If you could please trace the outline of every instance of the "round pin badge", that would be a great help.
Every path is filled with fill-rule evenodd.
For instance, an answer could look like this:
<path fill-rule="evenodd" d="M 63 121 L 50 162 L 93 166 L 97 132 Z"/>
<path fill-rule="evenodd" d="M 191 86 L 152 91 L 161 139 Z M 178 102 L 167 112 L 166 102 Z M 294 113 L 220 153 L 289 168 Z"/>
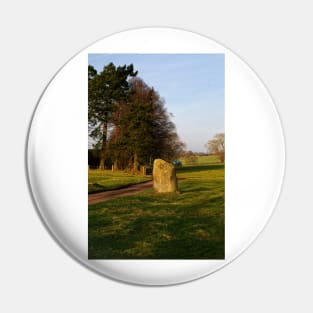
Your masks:
<path fill-rule="evenodd" d="M 77 54 L 60 69 L 43 92 L 34 114 L 29 132 L 27 151 L 27 167 L 29 183 L 35 205 L 46 227 L 57 242 L 75 259 L 93 271 L 115 280 L 144 285 L 167 285 L 187 282 L 210 274 L 234 260 L 253 242 L 269 220 L 279 196 L 284 174 L 285 160 L 284 138 L 279 117 L 271 96 L 260 79 L 248 65 L 229 49 L 210 39 L 191 32 L 168 28 L 143 28 L 118 33 L 100 40 Z"/>

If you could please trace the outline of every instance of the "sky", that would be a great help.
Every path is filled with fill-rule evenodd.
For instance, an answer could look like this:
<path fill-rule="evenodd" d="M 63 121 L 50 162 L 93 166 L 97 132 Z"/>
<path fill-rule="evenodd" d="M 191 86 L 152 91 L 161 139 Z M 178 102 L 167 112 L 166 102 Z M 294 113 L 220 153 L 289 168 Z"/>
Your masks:
<path fill-rule="evenodd" d="M 89 54 L 89 65 L 93 65 L 98 72 L 101 72 L 104 66 L 112 62 L 117 66 L 133 64 L 138 76 L 144 80 L 148 85 L 156 90 L 165 101 L 165 106 L 169 112 L 173 114 L 172 120 L 176 126 L 177 132 L 180 138 L 187 146 L 186 150 L 191 150 L 195 152 L 206 152 L 205 144 L 217 133 L 224 132 L 224 54 Z"/>

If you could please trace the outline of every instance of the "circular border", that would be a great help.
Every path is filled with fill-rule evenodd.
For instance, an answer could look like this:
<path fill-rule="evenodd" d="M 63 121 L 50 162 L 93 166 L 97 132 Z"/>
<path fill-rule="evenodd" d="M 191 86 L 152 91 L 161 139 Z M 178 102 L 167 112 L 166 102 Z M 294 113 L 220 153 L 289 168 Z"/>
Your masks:
<path fill-rule="evenodd" d="M 221 269 L 232 262 L 245 251 L 247 250 L 263 231 L 270 219 L 278 202 L 280 197 L 285 175 L 286 163 L 286 147 L 285 138 L 280 116 L 272 96 L 264 83 L 248 63 L 247 63 L 239 56 L 226 46 L 204 35 L 178 28 L 168 27 L 144 27 L 140 28 L 134 28 L 122 31 L 106 36 L 95 41 L 86 47 L 82 49 L 67 61 L 53 76 L 45 88 L 38 100 L 30 121 L 25 146 L 25 170 L 27 179 L 27 183 L 30 194 L 38 215 L 41 221 L 52 237 L 65 252 L 78 262 L 94 272 L 101 275 L 117 281 L 133 285 L 150 286 L 166 286 L 182 284 L 205 277 Z M 250 240 L 248 244 L 237 253 L 236 256 L 227 261 L 216 269 L 208 272 L 195 278 L 172 283 L 160 284 L 154 284 L 133 282 L 125 280 L 106 274 L 95 268 L 87 261 L 89 260 L 84 261 L 74 254 L 71 250 L 67 248 L 53 232 L 48 222 L 44 220 L 44 215 L 36 201 L 33 188 L 30 177 L 30 163 L 28 155 L 29 153 L 29 145 L 31 129 L 38 107 L 43 97 L 51 83 L 67 64 L 78 55 L 89 47 L 96 43 L 112 36 L 130 31 L 143 30 L 145 29 L 152 29 L 173 30 L 187 32 L 191 33 L 191 34 L 200 36 L 204 39 L 208 39 L 226 49 L 232 53 L 250 69 L 256 76 L 259 81 L 266 90 L 271 100 L 277 117 L 279 122 L 284 159 L 282 160 L 283 164 L 282 177 L 280 178 L 279 191 L 272 203 L 270 216 L 256 236 Z"/>

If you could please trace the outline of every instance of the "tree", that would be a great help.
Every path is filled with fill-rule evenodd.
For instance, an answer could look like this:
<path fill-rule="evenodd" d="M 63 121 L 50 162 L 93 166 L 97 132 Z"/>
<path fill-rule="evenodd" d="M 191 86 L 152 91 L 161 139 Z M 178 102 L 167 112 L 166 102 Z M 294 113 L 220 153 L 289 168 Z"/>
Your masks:
<path fill-rule="evenodd" d="M 215 135 L 214 135 L 213 139 L 208 141 L 207 146 L 209 153 L 213 154 L 218 155 L 221 162 L 224 162 L 225 160 L 225 134 L 223 133 L 219 133 Z"/>
<path fill-rule="evenodd" d="M 123 169 L 128 168 L 136 172 L 140 165 L 152 165 L 154 158 L 162 158 L 168 161 L 174 160 L 184 147 L 176 132 L 175 126 L 171 120 L 171 115 L 167 112 L 164 101 L 156 91 L 145 83 L 142 79 L 135 77 L 138 73 L 134 71 L 133 65 L 116 67 L 112 62 L 103 68 L 102 72 L 98 73 L 92 66 L 88 66 L 88 126 L 93 148 L 98 151 L 100 162 L 99 169 L 104 169 L 105 162 L 113 164 L 115 169 L 119 168 Z"/>
<path fill-rule="evenodd" d="M 90 64 L 88 67 L 88 117 L 89 135 L 92 139 L 95 147 L 100 150 L 100 169 L 104 169 L 105 158 L 106 156 L 108 137 L 108 131 L 109 125 L 112 121 L 113 112 L 117 109 L 119 101 L 126 101 L 129 95 L 129 89 L 128 78 L 136 76 L 138 72 L 134 72 L 133 64 L 127 66 L 125 65 L 116 67 L 112 62 L 103 68 L 102 72 L 98 73 Z"/>
<path fill-rule="evenodd" d="M 127 102 L 121 102 L 118 109 L 114 112 L 114 128 L 110 140 L 110 150 L 113 157 L 118 160 L 119 166 L 131 168 L 135 173 L 138 169 L 139 165 L 151 165 L 154 158 L 163 158 L 166 160 L 171 160 L 180 152 L 182 145 L 176 132 L 175 126 L 170 119 L 170 115 L 167 111 L 164 105 L 164 101 L 155 90 L 147 85 L 142 79 L 135 77 L 129 81 L 130 90 L 129 97 Z"/>
<path fill-rule="evenodd" d="M 197 155 L 192 151 L 190 150 L 188 151 L 184 151 L 183 156 L 184 157 L 187 164 L 193 164 L 197 163 L 198 159 Z"/>

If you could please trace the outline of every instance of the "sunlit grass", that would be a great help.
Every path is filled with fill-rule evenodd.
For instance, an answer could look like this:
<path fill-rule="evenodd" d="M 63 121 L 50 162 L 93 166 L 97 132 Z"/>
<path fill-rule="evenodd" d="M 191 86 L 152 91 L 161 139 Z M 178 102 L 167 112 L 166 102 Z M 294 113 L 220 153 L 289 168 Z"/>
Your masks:
<path fill-rule="evenodd" d="M 182 165 L 202 165 L 200 164 L 206 165 L 211 164 L 220 163 L 219 157 L 216 155 L 207 155 L 205 156 L 194 156 L 190 158 L 191 157 L 183 157 L 179 159 L 182 163 Z"/>
<path fill-rule="evenodd" d="M 89 206 L 89 259 L 224 259 L 224 165 L 219 163 L 213 163 L 205 165 L 187 166 L 177 169 L 178 185 L 179 193 L 173 194 L 159 194 L 150 189 L 137 194 L 100 203 Z"/>

